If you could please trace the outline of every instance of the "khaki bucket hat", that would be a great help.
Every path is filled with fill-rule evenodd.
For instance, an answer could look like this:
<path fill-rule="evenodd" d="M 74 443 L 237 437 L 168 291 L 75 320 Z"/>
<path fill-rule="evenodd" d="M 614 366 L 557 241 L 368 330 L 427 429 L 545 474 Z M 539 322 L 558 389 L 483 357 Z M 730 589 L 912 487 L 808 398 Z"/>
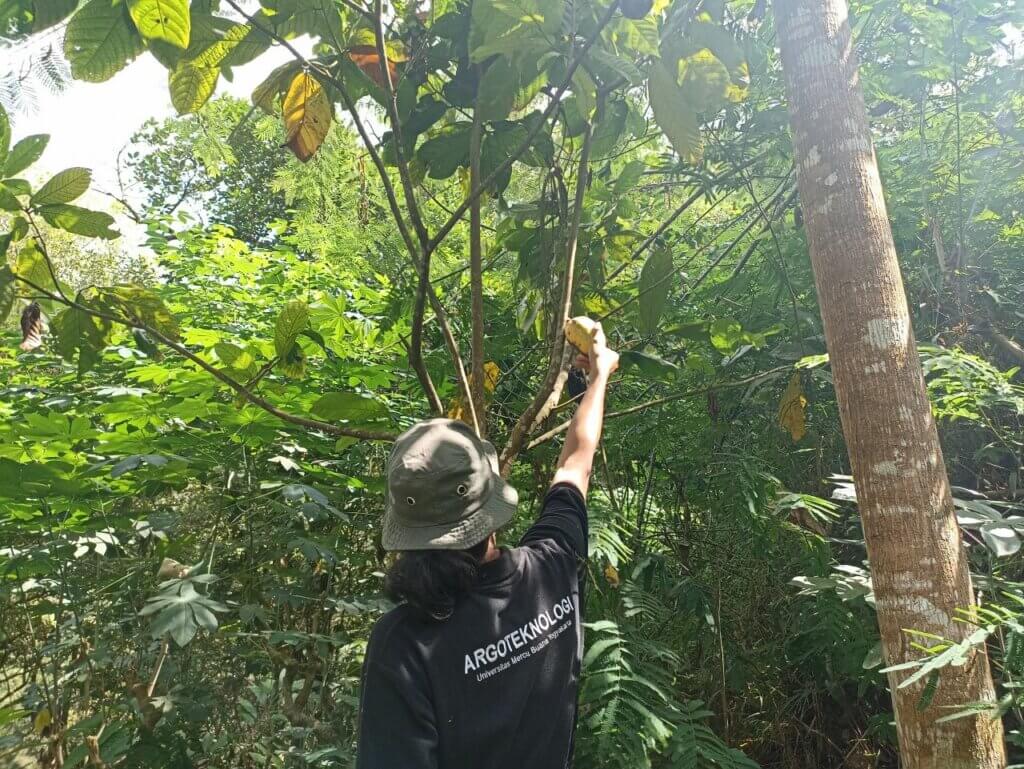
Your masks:
<path fill-rule="evenodd" d="M 497 454 L 492 444 L 477 437 L 470 427 L 461 421 L 439 418 L 418 423 L 398 438 L 389 457 L 387 469 L 387 494 L 382 537 L 383 548 L 389 551 L 441 549 L 466 549 L 477 544 L 513 519 L 519 494 L 499 476 Z"/>

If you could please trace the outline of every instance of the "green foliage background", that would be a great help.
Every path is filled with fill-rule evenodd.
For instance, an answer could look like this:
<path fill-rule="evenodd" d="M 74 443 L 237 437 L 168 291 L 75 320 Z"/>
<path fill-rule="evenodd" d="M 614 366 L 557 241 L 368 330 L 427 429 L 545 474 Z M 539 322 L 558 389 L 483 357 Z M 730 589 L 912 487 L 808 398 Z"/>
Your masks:
<path fill-rule="evenodd" d="M 324 71 L 348 89 L 369 121 L 393 130 L 381 86 L 349 56 L 374 38 L 349 4 L 269 3 L 246 26 L 228 5 L 169 3 L 170 21 L 154 25 L 144 2 L 110 6 L 95 0 L 5 6 L 12 38 L 70 17 L 65 50 L 74 77 L 103 80 L 145 50 L 166 66 L 179 118 L 144 125 L 125 155 L 125 172 L 145 191 L 119 210 L 146 228 L 144 248 L 115 238 L 113 217 L 75 204 L 90 182 L 83 168 L 50 181 L 31 172 L 46 143 L 26 117 L 2 125 L 0 306 L 6 342 L 0 362 L 0 756 L 21 766 L 201 767 L 328 767 L 352 765 L 361 661 L 370 626 L 384 609 L 379 525 L 386 442 L 343 433 L 397 433 L 431 411 L 408 357 L 418 280 L 364 143 L 338 118 L 308 164 L 289 157 L 278 103 L 298 69 L 273 72 L 249 104 L 210 96 L 218 79 L 272 45 L 259 23 L 284 39 L 311 32 L 318 39 L 314 65 L 340 115 L 343 105 Z M 573 312 L 599 316 L 622 355 L 593 492 L 588 637 L 577 744 L 579 765 L 599 767 L 890 767 L 897 761 L 866 558 L 835 405 L 791 165 L 787 121 L 771 24 L 759 2 L 657 2 L 648 18 L 600 23 L 607 5 L 535 1 L 535 27 L 495 4 L 437 3 L 428 19 L 399 3 L 387 45 L 404 74 L 397 95 L 404 147 L 385 129 L 375 144 L 394 188 L 400 189 L 400 150 L 417 187 L 426 230 L 437 233 L 472 188 L 470 136 L 480 122 L 484 179 L 526 139 L 586 39 L 598 39 L 552 116 L 514 165 L 496 175 L 482 202 L 486 351 L 501 373 L 488 407 L 490 437 L 501 446 L 542 382 L 583 146 L 589 140 L 589 177 L 583 188 Z M 958 717 L 1003 717 L 1019 761 L 1021 642 L 1020 468 L 1024 431 L 1021 184 L 1021 69 L 1012 41 L 1022 12 L 1014 2 L 971 0 L 954 7 L 900 0 L 852 3 L 863 77 L 896 241 L 967 544 L 988 613 L 965 614 L 994 658 L 1001 702 L 978 715 L 972 702 Z M 434 251 L 430 277 L 465 352 L 472 328 L 468 225 L 460 221 Z M 528 444 L 511 471 L 524 503 L 507 543 L 528 523 L 551 477 L 558 439 Z M 426 368 L 446 407 L 461 394 L 440 329 L 427 318 L 423 350 Z M 934 678 L 964 650 L 922 638 L 922 665 L 907 674 Z M 38 345 L 23 350 L 18 318 L 35 301 L 45 322 Z M 571 413 L 566 402 L 532 436 L 544 435 Z M 211 368 L 263 399 L 246 400 Z M 282 421 L 266 405 L 316 423 Z M 782 429 L 795 407 L 803 429 Z M 783 397 L 795 379 L 802 401 Z"/>

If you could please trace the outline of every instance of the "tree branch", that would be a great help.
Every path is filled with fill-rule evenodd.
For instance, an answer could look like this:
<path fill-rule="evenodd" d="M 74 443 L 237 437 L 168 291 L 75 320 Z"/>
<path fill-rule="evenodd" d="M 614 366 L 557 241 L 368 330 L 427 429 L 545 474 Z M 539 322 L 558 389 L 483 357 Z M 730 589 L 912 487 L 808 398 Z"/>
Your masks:
<path fill-rule="evenodd" d="M 683 392 L 645 402 L 626 409 L 605 414 L 605 420 L 631 415 L 653 407 L 679 400 L 700 395 L 704 395 L 709 392 L 742 387 L 759 382 L 790 370 L 791 366 L 781 366 L 743 379 L 713 385 Z M 544 433 L 531 441 L 526 445 L 525 450 L 530 450 L 556 437 L 567 430 L 572 420 L 567 420 L 556 427 Z"/>
<path fill-rule="evenodd" d="M 471 363 L 472 373 L 472 391 L 471 406 L 480 437 L 486 437 L 487 431 L 485 407 L 485 371 L 483 280 L 481 217 L 481 197 L 475 197 L 470 205 L 470 280 L 472 327 Z M 470 189 L 475 188 L 479 184 L 481 151 L 483 127 L 479 109 L 474 109 L 469 148 L 470 162 Z M 476 70 L 480 75 L 480 66 Z"/>
<path fill-rule="evenodd" d="M 182 345 L 151 326 L 137 319 L 128 319 L 84 305 L 75 300 L 64 299 L 17 274 L 16 278 L 53 301 L 95 317 L 130 328 L 138 328 L 187 359 L 229 387 L 246 400 L 285 422 L 335 435 L 352 437 L 365 440 L 393 441 L 397 436 L 393 432 L 351 428 L 300 416 L 284 411 L 250 390 Z"/>
<path fill-rule="evenodd" d="M 548 368 L 545 378 L 536 396 L 514 425 L 506 445 L 500 456 L 499 467 L 503 476 L 507 476 L 516 457 L 520 452 L 527 437 L 556 405 L 566 380 L 572 351 L 565 341 L 564 326 L 571 310 L 574 287 L 575 260 L 584 198 L 588 182 L 590 152 L 593 132 L 592 123 L 588 122 L 580 154 L 570 227 L 567 240 L 565 274 L 561 299 L 555 321 L 553 339 Z"/>

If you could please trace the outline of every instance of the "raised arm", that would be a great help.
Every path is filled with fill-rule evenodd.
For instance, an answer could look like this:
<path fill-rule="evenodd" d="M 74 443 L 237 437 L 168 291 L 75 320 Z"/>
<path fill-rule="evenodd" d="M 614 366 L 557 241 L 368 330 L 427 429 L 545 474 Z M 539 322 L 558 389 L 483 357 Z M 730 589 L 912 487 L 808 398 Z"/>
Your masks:
<path fill-rule="evenodd" d="M 602 432 L 607 384 L 610 377 L 618 367 L 619 354 L 608 348 L 603 330 L 599 323 L 593 333 L 593 344 L 589 356 L 578 356 L 576 366 L 590 372 L 590 379 L 588 388 L 569 426 L 552 485 L 565 482 L 575 485 L 586 498 L 594 456 Z"/>

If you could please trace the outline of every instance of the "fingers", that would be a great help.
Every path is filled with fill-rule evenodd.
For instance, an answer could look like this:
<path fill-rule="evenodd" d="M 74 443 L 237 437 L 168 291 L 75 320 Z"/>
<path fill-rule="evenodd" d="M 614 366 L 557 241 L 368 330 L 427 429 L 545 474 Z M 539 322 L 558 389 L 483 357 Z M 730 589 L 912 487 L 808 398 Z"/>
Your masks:
<path fill-rule="evenodd" d="M 589 356 L 581 354 L 576 356 L 574 363 L 574 367 L 585 371 L 590 371 L 591 363 Z"/>

